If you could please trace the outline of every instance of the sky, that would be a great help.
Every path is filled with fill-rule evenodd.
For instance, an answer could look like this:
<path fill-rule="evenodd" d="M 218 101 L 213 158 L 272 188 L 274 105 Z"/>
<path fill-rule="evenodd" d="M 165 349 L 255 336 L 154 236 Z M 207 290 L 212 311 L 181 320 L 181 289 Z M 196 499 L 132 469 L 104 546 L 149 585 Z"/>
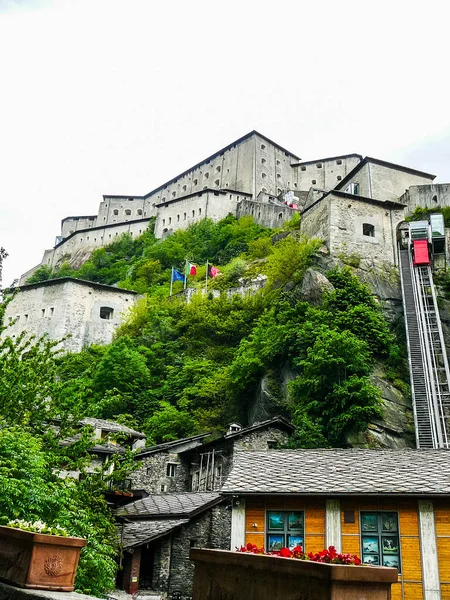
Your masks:
<path fill-rule="evenodd" d="M 305 160 L 354 152 L 398 163 L 436 174 L 438 182 L 450 182 L 449 44 L 448 27 L 450 4 L 444 1 L 419 2 L 398 0 L 367 2 L 347 0 L 297 1 L 230 0 L 226 2 L 127 0 L 0 0 L 0 244 L 10 253 L 3 270 L 4 286 L 41 261 L 44 249 L 53 247 L 64 216 L 96 214 L 103 194 L 143 195 L 254 128 Z"/>

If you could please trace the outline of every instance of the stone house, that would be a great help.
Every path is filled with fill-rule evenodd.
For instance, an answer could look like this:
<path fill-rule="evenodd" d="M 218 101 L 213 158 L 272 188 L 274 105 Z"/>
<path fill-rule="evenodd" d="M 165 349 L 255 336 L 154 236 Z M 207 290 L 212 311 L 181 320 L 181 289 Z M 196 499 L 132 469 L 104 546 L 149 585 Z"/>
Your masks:
<path fill-rule="evenodd" d="M 5 310 L 4 325 L 10 325 L 3 334 L 14 338 L 24 331 L 37 337 L 47 334 L 50 340 L 61 340 L 68 335 L 58 346 L 68 352 L 78 352 L 90 344 L 107 344 L 112 342 L 114 333 L 121 321 L 121 317 L 136 301 L 137 293 L 116 287 L 67 277 L 21 286 Z M 6 296 L 15 290 L 11 289 L 4 292 Z"/>
<path fill-rule="evenodd" d="M 232 502 L 231 548 L 249 543 L 269 549 L 301 544 L 307 552 L 316 552 L 333 544 L 338 551 L 359 555 L 366 564 L 394 566 L 398 569 L 398 582 L 392 585 L 392 600 L 438 600 L 450 597 L 450 564 L 448 559 L 450 538 L 450 454 L 448 450 L 425 450 L 305 449 L 301 450 L 275 450 L 270 452 L 241 452 L 236 455 L 232 471 L 220 492 Z"/>
<path fill-rule="evenodd" d="M 230 501 L 216 492 L 200 493 L 153 495 L 120 508 L 116 513 L 119 523 L 119 530 L 123 552 L 120 570 L 118 576 L 118 587 L 131 594 L 138 592 L 143 593 L 148 597 L 163 599 L 171 598 L 186 599 L 192 596 L 193 566 L 189 559 L 190 548 L 195 547 L 229 549 L 231 518 Z"/>
<path fill-rule="evenodd" d="M 285 442 L 294 428 L 282 417 L 275 418 L 243 428 L 238 424 L 231 424 L 227 433 L 223 436 L 213 440 L 205 441 L 209 434 L 203 434 L 143 449 L 136 455 L 137 467 L 131 476 L 133 488 L 145 490 L 148 494 L 212 491 L 220 489 L 232 466 L 235 452 L 243 449 L 254 450 L 267 450 Z"/>

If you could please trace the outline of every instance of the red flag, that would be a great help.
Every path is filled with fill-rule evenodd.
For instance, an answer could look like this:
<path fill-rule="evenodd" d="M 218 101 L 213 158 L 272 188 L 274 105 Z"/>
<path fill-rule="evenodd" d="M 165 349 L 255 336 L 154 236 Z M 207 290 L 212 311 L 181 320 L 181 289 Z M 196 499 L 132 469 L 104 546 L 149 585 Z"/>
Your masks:
<path fill-rule="evenodd" d="M 218 274 L 219 276 L 220 272 L 219 269 L 213 266 L 209 266 L 209 273 L 210 277 L 215 278 Z"/>
<path fill-rule="evenodd" d="M 196 265 L 188 262 L 186 264 L 186 275 L 191 275 L 195 276 L 197 273 L 196 269 L 197 269 Z"/>

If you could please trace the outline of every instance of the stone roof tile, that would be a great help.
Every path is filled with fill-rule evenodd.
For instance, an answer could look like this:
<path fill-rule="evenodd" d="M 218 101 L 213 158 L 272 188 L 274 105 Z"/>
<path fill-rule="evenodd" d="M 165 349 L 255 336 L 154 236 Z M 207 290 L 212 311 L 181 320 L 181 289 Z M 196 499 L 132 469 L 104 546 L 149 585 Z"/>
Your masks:
<path fill-rule="evenodd" d="M 220 502 L 221 498 L 220 494 L 216 492 L 192 492 L 181 494 L 170 494 L 152 495 L 146 498 L 135 501 L 120 508 L 116 511 L 116 515 L 121 517 L 132 518 L 167 517 L 171 516 L 182 517 L 189 517 L 196 513 L 201 511 L 216 503 Z"/>
<path fill-rule="evenodd" d="M 126 549 L 141 545 L 163 536 L 167 534 L 176 528 L 188 522 L 188 519 L 165 520 L 141 521 L 136 521 L 129 523 L 125 523 L 123 527 L 123 534 L 119 526 L 119 533 L 122 537 L 123 548 Z"/>
<path fill-rule="evenodd" d="M 281 493 L 329 495 L 334 494 L 409 494 L 437 495 L 450 493 L 450 450 L 377 450 L 355 449 L 303 449 L 301 450 L 273 450 L 262 452 L 241 451 L 236 453 L 233 468 L 222 489 L 222 493 L 231 494 L 276 494 Z"/>

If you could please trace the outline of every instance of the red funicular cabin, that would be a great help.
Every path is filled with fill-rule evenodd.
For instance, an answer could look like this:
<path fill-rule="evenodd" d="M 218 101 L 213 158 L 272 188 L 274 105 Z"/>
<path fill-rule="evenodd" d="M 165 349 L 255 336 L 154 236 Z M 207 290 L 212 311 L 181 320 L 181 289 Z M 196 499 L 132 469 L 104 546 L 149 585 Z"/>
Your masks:
<path fill-rule="evenodd" d="M 423 266 L 430 265 L 430 259 L 428 243 L 428 239 L 422 239 L 418 240 L 413 240 L 413 266 Z"/>

